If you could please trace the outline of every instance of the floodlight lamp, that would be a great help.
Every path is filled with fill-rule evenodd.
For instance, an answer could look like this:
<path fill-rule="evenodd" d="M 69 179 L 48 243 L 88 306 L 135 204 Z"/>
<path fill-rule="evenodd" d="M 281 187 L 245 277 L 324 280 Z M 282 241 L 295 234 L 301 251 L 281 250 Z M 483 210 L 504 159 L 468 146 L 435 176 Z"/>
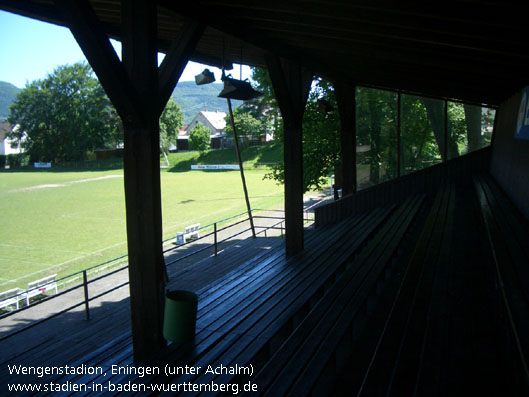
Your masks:
<path fill-rule="evenodd" d="M 211 83 L 215 81 L 215 77 L 213 73 L 208 69 L 206 67 L 203 72 L 195 76 L 195 81 L 197 85 L 203 85 Z"/>
<path fill-rule="evenodd" d="M 248 81 L 244 81 L 230 78 L 223 76 L 224 87 L 223 90 L 219 93 L 218 97 L 225 98 L 241 100 L 247 100 L 255 98 L 261 96 L 263 94 L 255 90 Z"/>

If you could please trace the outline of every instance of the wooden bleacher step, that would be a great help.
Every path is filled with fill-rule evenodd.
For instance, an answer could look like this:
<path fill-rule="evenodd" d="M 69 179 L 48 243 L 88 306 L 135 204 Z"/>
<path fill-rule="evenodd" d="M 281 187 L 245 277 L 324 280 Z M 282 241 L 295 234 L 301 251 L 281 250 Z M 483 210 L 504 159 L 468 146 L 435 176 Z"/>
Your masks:
<path fill-rule="evenodd" d="M 360 216 L 340 227 L 328 228 L 317 235 L 311 240 L 303 257 L 285 260 L 284 256 L 273 253 L 268 258 L 262 257 L 264 266 L 231 273 L 226 279 L 219 282 L 219 286 L 201 292 L 195 348 L 191 355 L 185 346 L 171 346 L 155 365 L 166 362 L 174 364 L 185 362 L 192 364 L 214 362 L 215 358 L 226 362 L 225 354 L 230 354 L 237 351 L 254 356 L 268 344 L 273 345 L 273 338 L 283 326 L 287 327 L 291 326 L 296 313 L 303 313 L 310 305 L 309 294 L 302 300 L 295 298 L 315 284 L 320 283 L 340 266 L 323 266 L 332 258 L 339 263 L 344 261 L 351 256 L 351 247 L 332 242 L 341 238 L 350 238 L 356 245 L 360 246 L 388 215 L 392 209 L 373 211 L 372 217 Z M 104 381 L 125 382 L 129 380 L 136 382 L 167 382 L 171 379 L 144 378 L 140 380 L 130 376 L 116 376 Z M 330 246 L 335 248 L 323 253 L 321 247 Z M 311 265 L 299 266 L 306 261 Z M 98 382 L 98 378 L 85 380 Z"/>
<path fill-rule="evenodd" d="M 289 301 L 275 299 L 269 303 L 276 302 L 274 311 L 253 326 L 251 333 L 254 339 L 245 343 L 238 343 L 236 347 L 225 351 L 227 356 L 219 356 L 216 363 L 226 363 L 227 357 L 237 355 L 233 352 L 241 351 L 238 356 L 230 362 L 242 365 L 247 362 L 255 363 L 254 357 L 268 355 L 273 346 L 279 345 L 279 340 L 289 333 L 288 329 L 292 327 L 292 319 L 306 309 L 309 295 L 299 300 L 300 292 L 314 290 L 318 283 L 322 284 L 322 280 L 328 278 L 328 276 L 323 277 L 320 269 L 295 289 L 288 295 Z M 335 244 L 337 252 L 333 249 L 326 251 L 325 255 L 319 255 L 321 260 L 314 262 L 316 269 L 320 268 L 322 264 L 327 264 L 327 269 L 323 266 L 323 270 L 328 274 L 339 267 L 339 263 L 344 262 L 354 249 L 358 245 L 369 235 L 371 230 L 387 216 L 387 211 L 375 211 L 376 216 L 372 219 L 365 219 L 363 223 L 358 225 L 354 234 L 350 236 L 353 242 L 352 247 L 348 249 L 341 244 Z M 219 377 L 215 382 L 224 383 L 232 380 L 228 374 Z M 210 376 L 202 376 L 198 381 L 202 383 L 211 381 Z M 329 263 L 329 259 L 334 256 L 335 260 L 342 258 L 336 263 Z M 303 260 L 311 259 L 305 254 Z M 345 248 L 346 255 L 340 254 Z M 184 377 L 184 381 L 190 380 Z M 210 358 L 203 361 L 207 362 Z"/>
<path fill-rule="evenodd" d="M 483 221 L 485 225 L 489 241 L 492 248 L 494 265 L 500 297 L 500 306 L 504 321 L 506 351 L 510 352 L 507 365 L 508 369 L 507 375 L 513 391 L 522 395 L 529 395 L 529 246 L 527 237 L 529 233 L 529 223 L 520 213 L 495 183 L 489 175 L 479 175 L 474 178 L 474 185 Z"/>
<path fill-rule="evenodd" d="M 372 240 L 362 249 L 345 271 L 337 280 L 332 289 L 324 295 L 303 321 L 283 344 L 280 350 L 275 353 L 253 380 L 260 386 L 262 392 L 272 395 L 281 395 L 288 390 L 296 380 L 299 371 L 305 369 L 305 362 L 308 358 L 312 365 L 318 365 L 315 360 L 311 361 L 310 358 L 315 349 L 320 354 L 333 354 L 337 349 L 319 348 L 321 338 L 329 334 L 329 326 L 332 335 L 325 339 L 329 344 L 338 343 L 346 328 L 333 327 L 337 319 L 344 320 L 350 316 L 339 309 L 345 307 L 350 311 L 357 312 L 365 308 L 364 302 L 370 291 L 375 291 L 378 278 L 383 277 L 385 265 L 389 262 L 398 244 L 390 242 L 394 236 L 402 237 L 409 223 L 420 205 L 421 198 L 409 201 L 398 209 L 383 225 Z M 362 298 L 354 302 L 353 306 L 346 304 L 348 294 L 358 291 L 358 287 L 362 287 L 361 292 Z M 337 303 L 334 310 L 332 304 L 338 297 L 345 302 L 341 304 Z M 387 251 L 382 250 L 378 251 L 379 247 L 387 247 Z M 303 382 L 312 378 L 303 376 Z M 393 232 L 388 237 L 388 230 Z M 329 360 L 318 360 L 325 363 Z"/>

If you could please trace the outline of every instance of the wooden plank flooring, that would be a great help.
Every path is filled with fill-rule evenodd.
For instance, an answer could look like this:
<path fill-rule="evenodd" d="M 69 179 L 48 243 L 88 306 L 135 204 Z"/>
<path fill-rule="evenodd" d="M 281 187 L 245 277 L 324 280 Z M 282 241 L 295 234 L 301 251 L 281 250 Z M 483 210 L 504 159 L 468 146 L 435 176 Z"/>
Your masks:
<path fill-rule="evenodd" d="M 128 298 L 117 297 L 113 302 L 113 296 L 109 295 L 98 308 L 93 308 L 90 321 L 86 321 L 82 310 L 72 311 L 35 327 L 0 343 L 0 385 L 4 385 L 9 377 L 7 373 L 7 364 L 24 363 L 28 365 L 58 365 L 62 363 L 80 363 L 92 356 L 96 357 L 102 345 L 112 344 L 114 340 L 127 340 L 130 345 L 130 319 Z M 260 237 L 255 240 L 249 239 L 228 248 L 216 257 L 210 257 L 194 265 L 181 269 L 170 267 L 169 272 L 172 282 L 171 287 L 175 289 L 185 288 L 198 292 L 218 278 L 235 273 L 233 269 L 244 264 L 251 267 L 250 259 L 257 260 L 273 251 L 281 251 L 282 239 Z M 205 277 L 200 276 L 207 272 Z"/>
<path fill-rule="evenodd" d="M 333 227 L 326 227 L 316 232 L 306 231 L 305 252 L 293 262 L 285 258 L 282 239 L 274 239 L 267 249 L 252 250 L 250 246 L 228 250 L 217 257 L 201 262 L 198 268 L 213 273 L 210 267 L 212 262 L 219 269 L 225 265 L 233 269 L 218 277 L 217 282 L 196 290 L 200 297 L 197 321 L 197 333 L 193 352 L 190 356 L 188 346 L 169 346 L 164 356 L 160 357 L 158 363 L 167 362 L 177 365 L 182 360 L 189 360 L 197 365 L 201 362 L 219 362 L 235 358 L 238 351 L 247 356 L 246 360 L 263 350 L 266 343 L 274 343 L 274 338 L 280 338 L 283 327 L 290 327 L 289 321 L 298 313 L 303 313 L 310 305 L 311 297 L 320 293 L 328 280 L 354 252 L 377 228 L 392 211 L 392 207 L 375 211 L 368 217 L 361 215 Z M 119 302 L 104 316 L 95 315 L 86 328 L 77 329 L 61 339 L 52 336 L 42 337 L 39 344 L 2 358 L 0 377 L 2 386 L 13 380 L 7 371 L 7 364 L 20 364 L 36 366 L 69 365 L 85 365 L 98 366 L 108 369 L 113 365 L 133 365 L 130 332 L 126 330 L 108 342 L 96 344 L 102 334 L 109 332 L 112 327 L 122 329 L 128 326 L 128 302 Z M 47 381 L 88 383 L 98 381 L 98 377 L 88 374 L 72 376 L 50 376 Z M 150 380 L 124 374 L 117 374 L 104 380 L 118 383 Z M 55 324 L 49 324 L 47 331 L 53 333 L 53 327 L 66 329 L 69 319 L 58 320 Z M 8 343 L 23 345 L 31 335 L 20 334 Z M 19 376 L 17 382 L 35 381 L 35 376 Z M 182 277 L 184 286 L 189 286 L 189 273 Z M 171 288 L 183 288 L 177 282 L 171 283 Z M 171 379 L 152 379 L 156 382 L 167 382 Z M 345 246 L 342 241 L 353 241 Z M 242 346 L 235 350 L 231 349 L 236 345 Z M 327 251 L 321 247 L 331 247 Z M 30 330 L 36 333 L 40 330 Z"/>
<path fill-rule="evenodd" d="M 340 263 L 335 257 L 343 257 L 342 260 L 350 256 L 361 241 L 366 238 L 389 213 L 388 209 L 383 211 L 377 211 L 370 217 L 356 217 L 335 227 L 322 230 L 307 238 L 305 251 L 302 255 L 287 261 L 283 253 L 260 267 L 248 278 L 242 273 L 242 286 L 240 279 L 234 280 L 236 287 L 230 281 L 219 290 L 203 298 L 197 321 L 197 333 L 191 354 L 184 348 L 168 349 L 165 355 L 156 360 L 156 366 L 188 364 L 202 367 L 226 360 L 228 356 L 235 357 L 239 353 L 258 352 L 278 331 L 296 311 L 303 310 L 304 303 L 309 302 L 309 296 L 299 299 L 304 290 L 318 292 L 318 283 L 323 284 Z M 172 380 L 163 377 L 140 379 L 134 376 L 118 376 L 111 380 L 122 384 L 129 382 L 171 382 Z M 196 375 L 192 374 L 178 378 L 179 383 L 195 381 Z M 357 244 L 345 245 L 341 242 L 356 238 Z M 287 306 L 285 300 L 290 298 L 291 302 Z M 328 250 L 321 249 L 328 246 Z"/>

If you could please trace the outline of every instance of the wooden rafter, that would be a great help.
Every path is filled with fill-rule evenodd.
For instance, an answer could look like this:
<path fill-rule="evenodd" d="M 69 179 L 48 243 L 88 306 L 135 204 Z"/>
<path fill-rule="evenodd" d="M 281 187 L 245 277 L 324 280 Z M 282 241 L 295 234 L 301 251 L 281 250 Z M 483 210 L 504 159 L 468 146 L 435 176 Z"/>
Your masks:
<path fill-rule="evenodd" d="M 205 28 L 205 24 L 189 21 L 183 28 L 178 38 L 173 41 L 159 69 L 159 101 L 158 108 L 160 115 L 163 110 L 175 87 L 177 82 L 194 50 Z"/>
<path fill-rule="evenodd" d="M 62 10 L 64 18 L 77 42 L 94 70 L 107 94 L 114 105 L 118 113 L 125 122 L 131 118 L 141 116 L 143 108 L 138 94 L 132 85 L 123 66 L 103 29 L 99 25 L 99 21 L 88 1 L 84 0 L 71 1 L 67 0 L 56 0 L 57 6 Z"/>
<path fill-rule="evenodd" d="M 189 18 L 208 25 L 191 55 L 190 59 L 218 66 L 222 57 L 222 42 L 226 43 L 225 58 L 236 62 L 240 57 L 240 49 L 244 46 L 243 57 L 245 63 L 256 66 L 266 66 L 263 53 L 270 52 L 286 59 L 301 63 L 319 75 L 333 80 L 347 73 L 347 79 L 365 85 L 395 89 L 417 91 L 424 94 L 498 105 L 501 101 L 529 83 L 526 71 L 529 60 L 529 44 L 524 38 L 526 23 L 522 3 L 509 1 L 499 4 L 485 0 L 448 0 L 442 4 L 409 0 L 390 2 L 385 0 L 331 1 L 315 0 L 271 1 L 247 0 L 202 0 L 195 2 L 177 2 L 166 0 L 158 0 L 158 49 L 167 52 Z M 65 25 L 64 18 L 53 8 L 53 1 L 0 0 L 0 8 L 59 24 Z M 120 0 L 89 0 L 103 31 L 111 37 L 120 39 Z"/>

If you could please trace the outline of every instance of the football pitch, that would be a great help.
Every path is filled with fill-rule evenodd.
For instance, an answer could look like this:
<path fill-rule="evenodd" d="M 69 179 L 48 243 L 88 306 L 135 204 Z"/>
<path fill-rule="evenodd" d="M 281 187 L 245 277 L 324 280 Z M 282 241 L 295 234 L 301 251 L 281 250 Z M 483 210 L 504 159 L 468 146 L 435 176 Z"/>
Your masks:
<path fill-rule="evenodd" d="M 36 172 L 0 172 L 0 213 L 3 218 L 0 224 L 0 292 L 16 287 L 25 288 L 27 283 L 54 273 L 61 277 L 124 255 L 127 251 L 123 174 L 122 170 L 109 171 L 65 172 L 42 171 Z M 172 172 L 162 171 L 161 175 L 163 231 L 164 240 L 174 237 L 188 225 L 199 223 L 203 226 L 246 211 L 239 171 L 206 172 L 202 171 Z M 247 170 L 245 174 L 252 208 L 259 209 L 278 208 L 283 202 L 283 188 L 271 180 L 262 180 L 266 170 Z"/>

